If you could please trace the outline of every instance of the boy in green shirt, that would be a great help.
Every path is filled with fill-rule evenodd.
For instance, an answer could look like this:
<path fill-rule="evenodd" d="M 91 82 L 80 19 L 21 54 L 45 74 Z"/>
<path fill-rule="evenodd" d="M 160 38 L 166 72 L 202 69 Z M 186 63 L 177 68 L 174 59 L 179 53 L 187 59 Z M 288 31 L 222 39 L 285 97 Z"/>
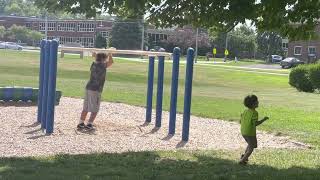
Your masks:
<path fill-rule="evenodd" d="M 249 156 L 251 155 L 255 147 L 256 148 L 257 148 L 256 127 L 257 126 L 261 124 L 265 121 L 269 119 L 268 117 L 264 117 L 262 120 L 258 121 L 258 113 L 256 110 L 257 107 L 258 109 L 259 103 L 257 96 L 253 95 L 248 95 L 244 100 L 244 105 L 249 109 L 247 109 L 242 113 L 240 122 L 241 124 L 241 133 L 248 145 L 246 149 L 244 154 L 241 157 L 239 164 L 246 164 L 248 161 Z"/>

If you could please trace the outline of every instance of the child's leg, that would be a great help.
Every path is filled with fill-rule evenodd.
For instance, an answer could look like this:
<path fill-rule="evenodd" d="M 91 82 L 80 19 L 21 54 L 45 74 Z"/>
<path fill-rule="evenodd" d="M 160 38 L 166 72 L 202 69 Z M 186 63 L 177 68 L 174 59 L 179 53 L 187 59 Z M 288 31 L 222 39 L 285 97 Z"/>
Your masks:
<path fill-rule="evenodd" d="M 89 112 L 91 112 L 90 118 L 89 119 L 88 124 L 92 124 L 94 121 L 97 115 L 100 108 L 101 97 L 101 93 L 96 91 L 89 91 L 90 96 L 89 101 L 89 106 L 88 104 L 89 110 Z"/>
<path fill-rule="evenodd" d="M 84 123 L 85 120 L 88 113 L 88 112 L 83 110 L 81 113 L 80 122 L 78 123 Z"/>
<path fill-rule="evenodd" d="M 250 156 L 254 150 L 254 148 L 249 145 L 248 145 L 244 155 L 243 156 L 240 161 L 241 162 L 243 162 L 248 161 L 248 160 Z"/>
<path fill-rule="evenodd" d="M 96 112 L 92 112 L 89 119 L 88 124 L 93 124 L 94 121 L 98 113 Z"/>
<path fill-rule="evenodd" d="M 241 158 L 240 162 L 244 162 L 248 161 L 248 160 L 250 156 L 254 150 L 254 148 L 257 148 L 257 140 L 255 136 L 244 136 L 244 138 L 248 145 L 245 151 L 245 155 L 244 153 L 243 156 Z"/>
<path fill-rule="evenodd" d="M 88 92 L 86 89 L 85 94 L 83 105 L 83 110 L 82 110 L 79 122 L 79 124 L 85 123 L 84 122 L 88 113 L 89 104 L 88 97 Z"/>

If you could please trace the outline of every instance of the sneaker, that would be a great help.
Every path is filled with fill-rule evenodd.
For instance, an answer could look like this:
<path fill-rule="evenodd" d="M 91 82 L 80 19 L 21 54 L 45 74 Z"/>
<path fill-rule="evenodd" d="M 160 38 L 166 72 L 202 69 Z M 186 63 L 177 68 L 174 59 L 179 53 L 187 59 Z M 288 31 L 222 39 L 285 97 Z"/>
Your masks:
<path fill-rule="evenodd" d="M 247 165 L 248 162 L 246 161 L 239 161 L 239 164 L 242 165 Z"/>
<path fill-rule="evenodd" d="M 87 124 L 85 127 L 86 130 L 94 130 L 94 128 L 92 124 Z"/>
<path fill-rule="evenodd" d="M 248 159 L 247 159 L 243 161 L 246 163 L 248 163 Z M 244 156 L 244 154 L 242 154 L 240 159 L 242 159 Z"/>
<path fill-rule="evenodd" d="M 81 123 L 77 125 L 77 129 L 81 129 L 85 128 L 85 124 L 83 123 Z"/>

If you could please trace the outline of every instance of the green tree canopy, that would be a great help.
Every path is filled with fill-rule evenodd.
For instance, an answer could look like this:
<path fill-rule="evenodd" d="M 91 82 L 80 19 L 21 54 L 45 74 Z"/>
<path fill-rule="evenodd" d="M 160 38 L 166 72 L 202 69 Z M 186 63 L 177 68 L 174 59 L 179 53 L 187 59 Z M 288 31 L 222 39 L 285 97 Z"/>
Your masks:
<path fill-rule="evenodd" d="M 254 30 L 245 25 L 236 28 L 228 33 L 228 49 L 231 57 L 237 56 L 238 57 L 244 57 L 249 58 L 253 57 L 255 52 L 256 52 L 256 35 Z M 223 32 L 216 32 L 215 30 L 211 29 L 209 31 L 210 37 L 214 43 L 215 47 L 218 49 L 219 55 L 219 56 L 223 56 L 225 47 L 226 47 L 226 37 L 227 33 Z"/>
<path fill-rule="evenodd" d="M 24 26 L 20 26 L 14 25 L 7 29 L 3 28 L 4 30 L 4 36 L 9 39 L 12 40 L 16 41 L 20 41 L 24 43 L 36 45 L 36 43 L 40 41 L 44 36 L 43 34 L 37 31 L 35 31 L 31 30 Z M 0 38 L 1 36 L 1 31 L 2 31 L 0 26 Z"/>
<path fill-rule="evenodd" d="M 2 0 L 3 2 L 3 14 L 9 14 L 7 15 L 14 14 L 20 16 L 40 16 L 41 14 L 41 12 L 39 8 L 34 5 L 34 1 L 32 0 Z"/>
<path fill-rule="evenodd" d="M 67 0 L 35 0 L 37 5 L 48 9 L 54 11 L 58 9 L 73 13 L 85 13 L 89 18 L 104 12 L 130 17 L 140 17 L 148 12 L 149 16 L 147 19 L 152 23 L 160 27 L 169 27 L 177 25 L 181 26 L 190 24 L 196 27 L 208 28 L 213 27 L 219 31 L 227 32 L 231 30 L 239 23 L 245 23 L 246 20 L 250 20 L 261 31 L 276 31 L 292 39 L 305 39 L 315 36 L 314 29 L 320 18 L 320 1 L 316 0 L 258 0 L 205 0 L 201 1 L 197 0 L 180 1 L 166 0 L 168 1 L 154 0 Z"/>
<path fill-rule="evenodd" d="M 98 48 L 106 48 L 107 47 L 107 43 L 106 38 L 104 38 L 99 32 L 96 36 L 95 43 L 95 47 Z"/>
<path fill-rule="evenodd" d="M 260 54 L 268 60 L 269 57 L 270 59 L 270 55 L 275 55 L 273 54 L 279 55 L 283 55 L 282 44 L 282 38 L 278 33 L 274 32 L 270 32 L 266 31 L 267 32 L 259 32 L 257 36 L 258 53 Z"/>
<path fill-rule="evenodd" d="M 116 48 L 119 49 L 139 49 L 141 48 L 142 34 L 142 26 L 137 22 L 119 21 L 114 21 L 111 33 L 111 37 L 110 42 L 111 46 Z"/>
<path fill-rule="evenodd" d="M 43 35 L 42 33 L 37 31 L 29 30 L 28 35 L 28 39 L 33 42 L 31 43 L 34 45 L 36 45 L 36 42 L 38 42 L 44 37 L 44 33 Z"/>
<path fill-rule="evenodd" d="M 23 26 L 20 26 L 15 25 L 11 26 L 8 30 L 7 35 L 8 35 L 10 39 L 14 39 L 18 41 L 25 42 L 27 42 L 29 38 L 29 31 L 31 31 L 27 28 Z"/>
<path fill-rule="evenodd" d="M 159 45 L 163 47 L 166 51 L 171 52 L 172 52 L 174 47 L 178 47 L 182 50 L 181 51 L 182 54 L 186 54 L 189 47 L 194 47 L 195 49 L 196 43 L 196 31 L 195 29 L 191 29 L 187 28 L 189 29 L 178 29 L 168 36 L 167 40 L 162 40 Z M 201 29 L 198 35 L 198 54 L 201 55 L 205 55 L 206 53 L 211 51 L 211 46 L 210 42 L 209 37 L 206 32 L 201 32 Z"/>
<path fill-rule="evenodd" d="M 6 32 L 6 30 L 4 26 L 0 26 L 0 38 L 3 38 L 5 36 Z"/>
<path fill-rule="evenodd" d="M 14 15 L 21 16 L 30 16 L 43 17 L 46 15 L 50 18 L 72 19 L 83 19 L 87 17 L 83 14 L 73 14 L 59 10 L 57 10 L 53 13 L 47 13 L 45 9 L 46 8 L 41 8 L 36 6 L 35 4 L 35 0 L 0 0 L 0 14 L 7 15 L 16 14 Z M 97 15 L 99 19 L 110 19 L 110 16 L 102 15 Z"/>

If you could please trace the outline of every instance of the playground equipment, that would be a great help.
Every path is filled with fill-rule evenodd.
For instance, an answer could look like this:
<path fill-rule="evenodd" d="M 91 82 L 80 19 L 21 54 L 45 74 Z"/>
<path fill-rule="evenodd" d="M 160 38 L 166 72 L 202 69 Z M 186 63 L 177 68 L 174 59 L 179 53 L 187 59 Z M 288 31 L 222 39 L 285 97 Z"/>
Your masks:
<path fill-rule="evenodd" d="M 169 122 L 169 134 L 174 136 L 175 132 L 176 116 L 177 100 L 179 72 L 180 50 L 178 47 L 174 48 L 173 54 L 164 52 L 163 48 L 161 52 L 147 51 L 134 51 L 128 50 L 104 49 L 87 48 L 71 47 L 61 47 L 60 50 L 63 51 L 79 51 L 92 53 L 96 53 L 103 52 L 101 53 L 121 54 L 140 55 L 144 55 L 149 56 L 149 61 L 148 80 L 147 91 L 146 114 L 146 122 L 150 124 L 152 117 L 152 103 L 153 93 L 154 73 L 154 69 L 155 57 L 158 57 L 158 78 L 157 83 L 156 116 L 155 124 L 156 128 L 160 128 L 162 119 L 162 110 L 163 88 L 165 57 L 169 57 L 173 56 L 172 76 L 171 89 L 170 115 Z M 193 74 L 194 52 L 193 48 L 189 48 L 187 53 L 186 76 L 185 85 L 184 108 L 183 120 L 182 141 L 189 141 L 189 135 L 190 113 L 191 107 L 192 85 Z"/>
<path fill-rule="evenodd" d="M 26 102 L 37 103 L 38 101 L 38 99 L 39 89 L 35 88 L 27 87 L 0 87 L 0 101 L 9 102 L 9 101 L 16 102 Z M 61 91 L 57 91 L 55 97 L 55 105 L 59 105 L 60 100 L 61 96 Z"/>
<path fill-rule="evenodd" d="M 38 115 L 37 119 L 40 124 L 41 122 L 41 128 L 44 129 L 47 134 L 51 134 L 53 132 L 54 118 L 55 103 L 56 95 L 56 83 L 57 63 L 58 45 L 59 45 L 58 41 L 54 40 L 50 41 L 46 40 L 42 40 L 40 45 L 41 49 L 40 54 L 40 65 L 39 82 L 38 105 Z"/>

